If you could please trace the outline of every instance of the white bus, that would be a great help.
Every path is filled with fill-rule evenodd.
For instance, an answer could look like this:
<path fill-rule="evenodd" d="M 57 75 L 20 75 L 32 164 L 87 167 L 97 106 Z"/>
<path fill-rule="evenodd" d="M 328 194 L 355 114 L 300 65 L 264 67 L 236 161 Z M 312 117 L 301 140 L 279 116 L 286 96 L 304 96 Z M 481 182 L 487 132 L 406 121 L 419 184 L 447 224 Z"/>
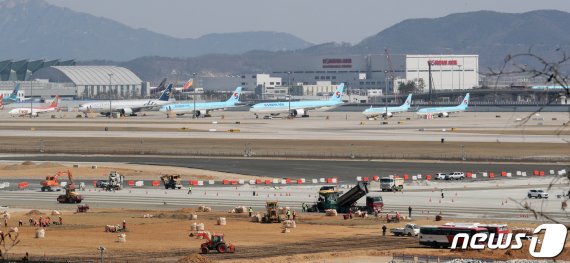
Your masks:
<path fill-rule="evenodd" d="M 478 233 L 488 233 L 488 229 L 480 227 L 459 226 L 455 226 L 445 225 L 443 226 L 424 226 L 420 227 L 419 241 L 420 245 L 430 246 L 436 248 L 446 248 L 450 247 L 456 234 L 465 233 L 472 236 Z M 463 238 L 459 238 L 458 243 L 459 244 L 463 243 Z"/>

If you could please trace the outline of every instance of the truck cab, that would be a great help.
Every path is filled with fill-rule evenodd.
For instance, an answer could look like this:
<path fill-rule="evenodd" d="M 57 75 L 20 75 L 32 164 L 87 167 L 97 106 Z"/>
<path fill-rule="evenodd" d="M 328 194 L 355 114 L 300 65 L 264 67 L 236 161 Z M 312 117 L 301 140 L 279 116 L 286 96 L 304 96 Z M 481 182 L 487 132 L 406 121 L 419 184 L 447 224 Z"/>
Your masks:
<path fill-rule="evenodd" d="M 399 191 L 403 190 L 404 183 L 404 179 L 402 178 L 395 177 L 389 176 L 391 177 L 384 177 L 380 179 L 381 192 L 382 191 Z"/>
<path fill-rule="evenodd" d="M 378 195 L 370 196 L 370 195 L 366 197 L 366 204 L 367 212 L 372 213 L 376 213 L 382 211 L 384 205 L 382 197 Z"/>

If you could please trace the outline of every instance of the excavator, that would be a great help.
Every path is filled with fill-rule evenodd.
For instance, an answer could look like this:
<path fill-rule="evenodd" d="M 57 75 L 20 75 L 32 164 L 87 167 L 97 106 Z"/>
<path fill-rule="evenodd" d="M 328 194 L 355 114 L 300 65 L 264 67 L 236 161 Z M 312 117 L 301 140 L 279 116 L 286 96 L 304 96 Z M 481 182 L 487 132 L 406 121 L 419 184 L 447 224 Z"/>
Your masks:
<path fill-rule="evenodd" d="M 47 191 L 54 191 L 54 189 L 52 188 L 59 187 L 59 183 L 58 178 L 61 176 L 71 176 L 71 174 L 70 170 L 66 170 L 68 171 L 58 171 L 55 175 L 51 176 L 46 176 L 46 179 L 40 182 L 41 186 L 41 190 L 42 192 Z"/>
<path fill-rule="evenodd" d="M 76 186 L 73 180 L 73 177 L 70 171 L 68 169 L 67 174 L 69 181 L 64 188 L 65 190 L 65 194 L 57 196 L 57 201 L 60 203 L 80 203 L 84 199 L 83 198 L 79 193 L 74 190 L 76 190 Z"/>

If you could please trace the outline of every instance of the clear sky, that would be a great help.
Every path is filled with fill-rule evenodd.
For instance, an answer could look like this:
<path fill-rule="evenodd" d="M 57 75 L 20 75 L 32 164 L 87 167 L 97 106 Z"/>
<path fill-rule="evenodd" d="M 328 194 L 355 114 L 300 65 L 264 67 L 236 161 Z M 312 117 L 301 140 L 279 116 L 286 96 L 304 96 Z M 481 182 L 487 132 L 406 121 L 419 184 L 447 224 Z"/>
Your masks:
<path fill-rule="evenodd" d="M 453 13 L 486 10 L 515 13 L 544 9 L 554 9 L 570 12 L 570 0 L 564 0 L 432 0 L 399 0 L 395 1 L 373 0 L 200 0 L 46 0 L 50 3 L 67 7 L 74 10 L 112 19 L 135 28 L 142 28 L 180 38 L 195 38 L 206 34 L 249 31 L 275 31 L 291 33 L 306 40 L 317 44 L 331 41 L 356 43 L 396 23 L 409 18 L 432 18 L 444 16 Z"/>

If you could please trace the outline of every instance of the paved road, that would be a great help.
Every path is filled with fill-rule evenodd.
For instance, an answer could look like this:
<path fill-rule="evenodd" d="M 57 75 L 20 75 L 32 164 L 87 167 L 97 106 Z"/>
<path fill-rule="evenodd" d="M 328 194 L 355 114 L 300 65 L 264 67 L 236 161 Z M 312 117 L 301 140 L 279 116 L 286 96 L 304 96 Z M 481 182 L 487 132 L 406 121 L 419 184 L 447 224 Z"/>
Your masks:
<path fill-rule="evenodd" d="M 386 176 L 392 174 L 401 175 L 405 173 L 410 175 L 421 174 L 433 174 L 439 172 L 464 171 L 480 172 L 489 171 L 497 174 L 503 171 L 511 172 L 524 171 L 530 172 L 536 170 L 541 170 L 545 171 L 567 169 L 568 165 L 553 165 L 508 163 L 507 164 L 471 163 L 417 162 L 360 161 L 338 160 L 291 160 L 257 159 L 247 158 L 243 159 L 235 158 L 226 159 L 222 158 L 196 158 L 144 156 L 87 156 L 65 155 L 5 155 L 0 157 L 0 160 L 37 161 L 91 162 L 116 162 L 138 164 L 160 165 L 195 168 L 248 175 L 281 178 L 304 178 L 308 179 L 334 177 L 338 177 L 340 182 L 353 183 L 357 176 Z"/>

